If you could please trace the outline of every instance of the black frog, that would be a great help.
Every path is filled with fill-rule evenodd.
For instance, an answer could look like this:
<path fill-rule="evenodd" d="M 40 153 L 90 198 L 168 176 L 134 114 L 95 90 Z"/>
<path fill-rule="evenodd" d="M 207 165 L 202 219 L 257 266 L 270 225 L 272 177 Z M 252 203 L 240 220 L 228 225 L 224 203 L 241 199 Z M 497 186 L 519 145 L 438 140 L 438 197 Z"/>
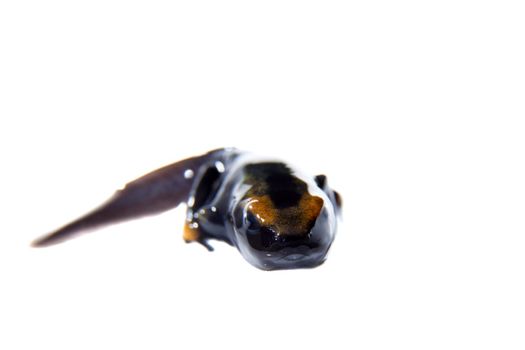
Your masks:
<path fill-rule="evenodd" d="M 98 227 L 165 211 L 186 202 L 187 214 L 183 236 L 185 242 L 197 242 L 212 250 L 209 240 L 213 239 L 225 242 L 237 248 L 249 263 L 264 270 L 303 268 L 315 267 L 323 263 L 335 236 L 341 204 L 341 196 L 328 186 L 326 176 L 322 175 L 311 177 L 303 175 L 296 169 L 282 161 L 260 157 L 231 148 L 213 150 L 203 155 L 186 159 L 159 169 L 127 184 L 122 190 L 118 191 L 102 206 L 56 231 L 34 241 L 32 246 L 41 247 L 52 245 L 73 237 L 78 234 Z"/>

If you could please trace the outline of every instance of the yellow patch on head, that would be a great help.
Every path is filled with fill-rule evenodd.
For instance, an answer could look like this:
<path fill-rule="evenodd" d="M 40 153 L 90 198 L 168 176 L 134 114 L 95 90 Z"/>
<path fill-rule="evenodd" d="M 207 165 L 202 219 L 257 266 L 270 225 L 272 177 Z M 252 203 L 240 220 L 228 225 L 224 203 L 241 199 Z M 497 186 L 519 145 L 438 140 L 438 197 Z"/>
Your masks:
<path fill-rule="evenodd" d="M 301 198 L 297 206 L 293 206 L 281 209 L 276 209 L 269 196 L 265 195 L 261 196 L 253 196 L 249 198 L 248 209 L 257 219 L 262 226 L 273 228 L 278 234 L 291 235 L 298 235 L 307 234 L 313 224 L 319 215 L 322 209 L 324 203 L 322 198 L 305 193 Z"/>
<path fill-rule="evenodd" d="M 312 196 L 308 194 L 304 194 L 299 203 L 299 209 L 302 214 L 301 215 L 306 224 L 307 224 L 317 219 L 322 209 L 324 202 L 320 197 L 316 196 Z"/>
<path fill-rule="evenodd" d="M 248 204 L 248 210 L 255 216 L 256 216 L 260 223 L 264 225 L 273 225 L 278 217 L 278 213 L 271 200 L 268 196 L 253 196 Z"/>

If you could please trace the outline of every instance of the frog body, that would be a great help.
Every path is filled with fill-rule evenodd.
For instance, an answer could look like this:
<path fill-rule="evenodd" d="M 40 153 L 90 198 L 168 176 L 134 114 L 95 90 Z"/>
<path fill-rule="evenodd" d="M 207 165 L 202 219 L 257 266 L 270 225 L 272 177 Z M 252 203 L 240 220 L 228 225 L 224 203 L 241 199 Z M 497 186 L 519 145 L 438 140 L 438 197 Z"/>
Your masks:
<path fill-rule="evenodd" d="M 157 170 L 128 184 L 99 208 L 52 233 L 33 242 L 33 246 L 42 247 L 62 242 L 82 232 L 109 224 L 162 212 L 185 202 L 187 209 L 183 237 L 186 242 L 197 242 L 212 250 L 209 240 L 219 240 L 236 247 L 247 261 L 256 267 L 265 270 L 303 268 L 314 267 L 323 263 L 335 236 L 341 204 L 340 195 L 328 187 L 326 176 L 322 175 L 311 177 L 305 175 L 283 161 L 261 157 L 231 148 L 225 148 L 212 151 L 200 156 L 189 158 Z"/>

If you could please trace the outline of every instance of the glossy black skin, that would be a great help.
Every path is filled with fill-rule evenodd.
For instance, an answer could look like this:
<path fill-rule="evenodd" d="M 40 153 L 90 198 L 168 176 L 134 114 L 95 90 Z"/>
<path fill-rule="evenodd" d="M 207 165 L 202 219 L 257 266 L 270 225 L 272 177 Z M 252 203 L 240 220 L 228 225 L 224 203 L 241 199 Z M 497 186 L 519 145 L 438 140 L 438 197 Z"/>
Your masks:
<path fill-rule="evenodd" d="M 197 227 L 200 234 L 198 241 L 210 249 L 207 240 L 212 239 L 221 240 L 237 247 L 245 259 L 253 265 L 265 270 L 303 268 L 315 267 L 323 263 L 335 236 L 340 200 L 337 193 L 329 188 L 325 176 L 321 175 L 314 178 L 305 176 L 283 162 L 265 159 L 230 149 L 219 153 L 199 170 L 192 189 L 187 214 L 188 225 Z M 286 232 L 279 232 L 278 228 L 263 224 L 248 207 L 252 198 L 250 194 L 255 192 L 260 196 L 267 196 L 270 200 L 274 210 L 279 211 L 298 205 L 303 195 L 312 195 L 322 199 L 322 209 L 313 222 L 298 233 L 291 235 Z M 294 230 L 293 222 L 287 225 L 287 230 Z M 254 187 L 263 189 L 254 192 Z"/>
<path fill-rule="evenodd" d="M 187 242 L 196 241 L 213 250 L 208 241 L 212 239 L 223 241 L 238 248 L 245 259 L 253 265 L 265 270 L 303 268 L 315 267 L 323 263 L 335 236 L 338 215 L 341 204 L 339 194 L 329 188 L 324 174 L 313 177 L 305 176 L 292 167 L 280 161 L 258 157 L 231 148 L 215 150 L 199 156 L 188 158 L 164 167 L 143 176 L 127 184 L 123 189 L 118 191 L 105 203 L 91 212 L 49 234 L 34 241 L 32 245 L 36 247 L 50 246 L 70 239 L 81 233 L 107 225 L 158 213 L 171 209 L 184 202 L 188 206 L 184 237 Z"/>

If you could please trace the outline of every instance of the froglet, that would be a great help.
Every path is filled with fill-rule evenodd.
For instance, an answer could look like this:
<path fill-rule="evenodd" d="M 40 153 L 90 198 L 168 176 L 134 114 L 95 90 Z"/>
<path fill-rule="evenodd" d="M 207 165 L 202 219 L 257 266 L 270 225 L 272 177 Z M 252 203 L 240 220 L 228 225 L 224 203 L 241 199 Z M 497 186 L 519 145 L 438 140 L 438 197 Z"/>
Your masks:
<path fill-rule="evenodd" d="M 209 240 L 219 240 L 236 247 L 245 259 L 255 267 L 265 270 L 305 268 L 315 267 L 323 263 L 336 234 L 337 224 L 341 209 L 341 196 L 328 186 L 326 175 L 309 177 L 283 161 L 258 156 L 232 148 L 223 148 L 198 156 L 185 159 L 147 174 L 127 184 L 123 189 L 116 192 L 107 202 L 91 212 L 53 232 L 32 242 L 33 247 L 44 247 L 65 241 L 83 232 L 111 224 L 148 215 L 156 214 L 176 207 L 183 202 L 187 205 L 186 219 L 182 235 L 186 242 L 198 242 L 211 251 Z"/>

